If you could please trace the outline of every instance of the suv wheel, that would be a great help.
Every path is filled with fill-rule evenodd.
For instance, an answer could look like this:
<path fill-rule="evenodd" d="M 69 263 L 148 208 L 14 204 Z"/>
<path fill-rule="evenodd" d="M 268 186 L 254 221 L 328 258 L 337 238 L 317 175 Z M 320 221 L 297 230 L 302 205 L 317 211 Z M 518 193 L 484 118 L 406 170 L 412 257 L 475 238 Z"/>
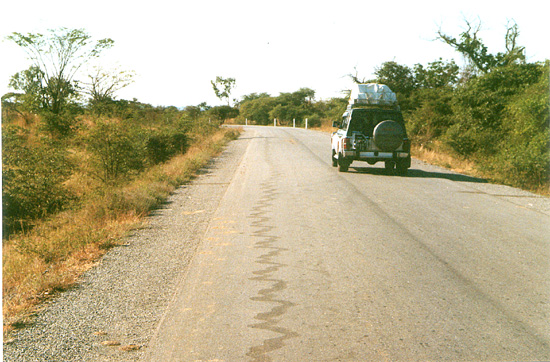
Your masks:
<path fill-rule="evenodd" d="M 338 165 L 338 171 L 341 172 L 347 172 L 351 162 L 348 161 L 344 159 L 344 158 L 340 153 L 337 161 Z"/>
<path fill-rule="evenodd" d="M 338 160 L 339 159 L 335 158 L 336 153 L 334 149 L 332 149 L 332 155 L 331 159 L 332 161 L 332 165 L 333 167 L 337 167 L 338 165 Z"/>
<path fill-rule="evenodd" d="M 398 164 L 397 162 L 396 168 L 397 174 L 402 176 L 406 176 L 408 172 L 408 169 L 407 165 L 403 162 L 399 162 Z"/>

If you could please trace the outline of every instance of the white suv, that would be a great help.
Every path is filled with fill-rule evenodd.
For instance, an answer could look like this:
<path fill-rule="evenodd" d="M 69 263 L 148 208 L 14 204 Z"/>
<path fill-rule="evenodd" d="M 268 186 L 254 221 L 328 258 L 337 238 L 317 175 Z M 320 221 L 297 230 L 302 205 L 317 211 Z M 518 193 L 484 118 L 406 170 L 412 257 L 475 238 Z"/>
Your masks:
<path fill-rule="evenodd" d="M 333 126 L 339 129 L 332 134 L 332 165 L 339 168 L 341 172 L 346 172 L 353 161 L 365 161 L 372 165 L 379 161 L 383 161 L 387 170 L 392 171 L 396 169 L 398 174 L 405 175 L 411 164 L 410 147 L 410 142 L 407 136 L 402 114 L 395 100 L 395 94 L 385 86 L 370 84 L 366 85 L 359 85 L 359 90 L 370 89 L 380 90 L 381 86 L 385 94 L 391 91 L 390 95 L 373 92 L 361 92 L 357 95 L 352 94 L 350 105 L 344 114 L 341 122 L 334 122 Z M 364 87 L 360 86 L 370 86 L 370 88 Z"/>

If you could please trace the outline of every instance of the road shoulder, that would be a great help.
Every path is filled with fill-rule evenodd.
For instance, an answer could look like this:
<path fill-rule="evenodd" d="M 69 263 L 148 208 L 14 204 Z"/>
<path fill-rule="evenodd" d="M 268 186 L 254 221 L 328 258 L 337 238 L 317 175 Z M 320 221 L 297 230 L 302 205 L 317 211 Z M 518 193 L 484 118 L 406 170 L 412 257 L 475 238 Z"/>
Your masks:
<path fill-rule="evenodd" d="M 244 154 L 248 143 L 245 132 L 239 140 L 230 143 L 224 152 L 209 163 L 192 183 L 178 188 L 162 207 L 150 216 L 145 227 L 134 231 L 122 245 L 109 251 L 96 267 L 83 276 L 80 284 L 51 301 L 37 315 L 33 324 L 14 333 L 14 342 L 4 345 L 4 361 L 59 360 L 84 361 L 135 361 L 141 359 L 161 319 L 189 265 L 240 161 Z"/>

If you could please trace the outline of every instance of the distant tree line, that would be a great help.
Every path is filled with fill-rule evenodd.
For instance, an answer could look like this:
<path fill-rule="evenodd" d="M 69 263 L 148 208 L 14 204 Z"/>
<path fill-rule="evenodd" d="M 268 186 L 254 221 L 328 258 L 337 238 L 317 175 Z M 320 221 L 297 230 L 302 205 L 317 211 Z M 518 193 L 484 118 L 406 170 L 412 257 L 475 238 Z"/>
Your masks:
<path fill-rule="evenodd" d="M 315 101 L 315 91 L 309 88 L 302 88 L 297 91 L 289 93 L 281 93 L 277 96 L 272 96 L 266 93 L 252 93 L 243 97 L 241 101 L 237 104 L 239 111 L 238 121 L 243 124 L 246 119 L 251 124 L 266 125 L 273 124 L 274 120 L 283 125 L 292 125 L 294 120 L 298 126 L 303 126 L 307 118 L 309 127 L 317 127 L 324 123 L 328 123 L 332 119 L 340 118 L 342 113 L 345 109 L 347 102 L 347 98 L 334 98 L 327 100 Z"/>

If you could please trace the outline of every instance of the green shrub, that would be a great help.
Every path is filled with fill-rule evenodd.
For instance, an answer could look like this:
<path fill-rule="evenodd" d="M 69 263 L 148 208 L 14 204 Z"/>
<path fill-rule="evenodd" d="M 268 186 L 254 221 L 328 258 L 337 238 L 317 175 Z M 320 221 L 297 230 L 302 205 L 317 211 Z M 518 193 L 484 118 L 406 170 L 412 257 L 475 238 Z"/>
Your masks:
<path fill-rule="evenodd" d="M 237 129 L 230 129 L 225 133 L 224 138 L 228 140 L 233 140 L 237 139 L 240 135 L 240 131 Z"/>
<path fill-rule="evenodd" d="M 407 129 L 409 136 L 415 141 L 422 143 L 438 138 L 446 133 L 453 121 L 452 118 L 453 113 L 451 108 L 453 92 L 452 87 L 442 87 L 438 88 L 432 88 L 420 89 L 413 93 L 411 98 L 416 106 L 414 111 L 406 112 L 405 116 L 407 123 Z"/>
<path fill-rule="evenodd" d="M 308 119 L 308 127 L 320 127 L 322 123 L 321 118 L 322 117 L 318 114 L 311 114 L 311 115 L 304 117 Z M 305 127 L 305 119 L 301 119 L 303 120 L 297 120 L 297 124 L 299 122 L 301 126 Z"/>
<path fill-rule="evenodd" d="M 172 150 L 170 139 L 170 135 L 166 134 L 155 134 L 148 137 L 146 146 L 147 152 L 148 157 L 154 164 L 164 162 L 170 158 L 174 153 L 173 148 Z"/>
<path fill-rule="evenodd" d="M 113 122 L 99 122 L 91 131 L 87 138 L 87 146 L 93 156 L 92 162 L 96 171 L 95 174 L 103 181 L 113 181 L 132 172 L 138 172 L 144 169 L 145 165 L 146 149 L 145 141 L 142 132 L 136 127 L 130 125 Z"/>
<path fill-rule="evenodd" d="M 167 129 L 168 130 L 154 132 L 147 137 L 146 147 L 148 159 L 154 164 L 164 162 L 173 156 L 179 153 L 185 153 L 188 146 L 188 138 L 185 132 L 177 130 Z"/>
<path fill-rule="evenodd" d="M 550 159 L 549 142 L 550 132 L 546 132 L 537 135 L 527 142 L 520 144 L 512 144 L 508 147 L 504 148 L 495 158 L 491 164 L 491 171 L 495 173 L 500 181 L 520 187 L 535 189 L 541 188 L 548 184 L 550 171 Z"/>
<path fill-rule="evenodd" d="M 3 218 L 4 232 L 7 236 L 11 232 L 19 229 L 29 227 L 33 221 L 56 212 L 66 207 L 73 198 L 64 187 L 63 184 L 70 175 L 71 169 L 65 149 L 58 144 L 53 143 L 47 139 L 29 141 L 26 133 L 22 128 L 15 126 L 7 126 L 2 129 L 3 148 L 2 152 L 3 202 Z"/>
<path fill-rule="evenodd" d="M 500 140 L 505 139 L 510 129 L 505 121 L 505 113 L 509 103 L 531 85 L 538 82 L 543 72 L 542 64 L 512 64 L 507 66 L 493 69 L 488 73 L 471 80 L 456 90 L 454 94 L 452 107 L 453 113 L 453 125 L 447 132 L 447 143 L 460 154 L 466 156 L 475 153 L 480 156 L 490 158 L 498 152 Z"/>
<path fill-rule="evenodd" d="M 450 146 L 455 152 L 462 156 L 469 156 L 475 153 L 478 149 L 478 143 L 476 135 L 476 130 L 468 127 L 462 123 L 458 123 L 451 126 L 447 131 L 444 140 L 446 145 Z"/>
<path fill-rule="evenodd" d="M 544 72 L 537 83 L 528 87 L 509 102 L 503 114 L 503 129 L 506 135 L 499 144 L 500 151 L 493 160 L 493 171 L 504 181 L 521 187 L 534 188 L 540 188 L 548 184 L 550 172 L 550 136 L 549 83 L 550 63 L 546 62 L 544 66 Z"/>

